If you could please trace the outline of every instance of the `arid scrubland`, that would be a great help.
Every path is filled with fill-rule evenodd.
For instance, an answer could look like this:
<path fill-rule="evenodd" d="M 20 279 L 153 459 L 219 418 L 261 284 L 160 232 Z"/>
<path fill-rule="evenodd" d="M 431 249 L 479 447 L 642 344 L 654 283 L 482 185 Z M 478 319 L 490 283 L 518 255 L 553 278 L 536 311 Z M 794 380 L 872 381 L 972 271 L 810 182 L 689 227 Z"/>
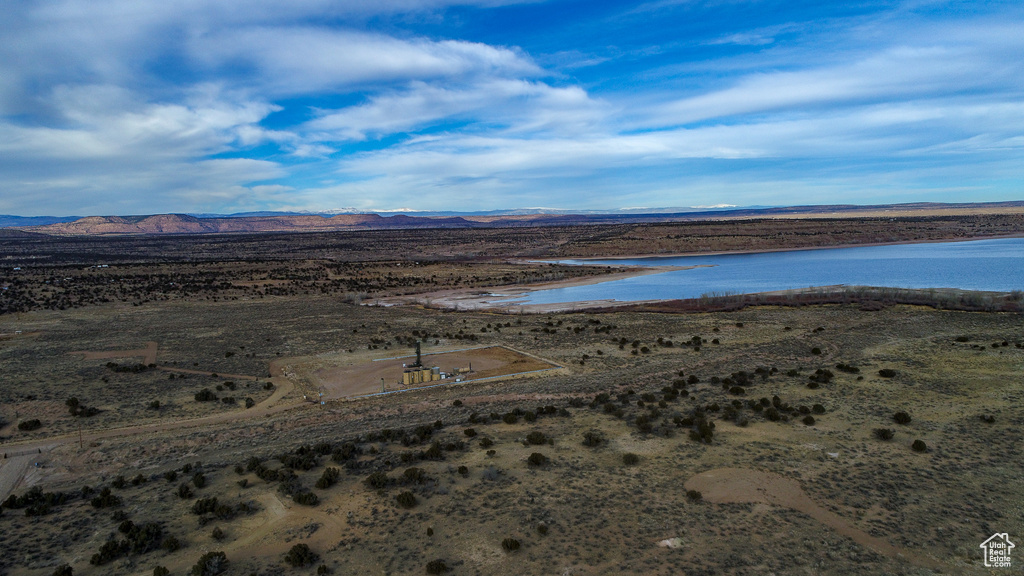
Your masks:
<path fill-rule="evenodd" d="M 836 245 L 1022 233 L 1021 218 L 1011 215 L 740 221 L 505 229 L 171 237 L 61 238 L 11 233 L 0 246 L 0 542 L 0 574 L 619 574 L 983 574 L 979 544 L 995 532 L 1021 533 L 1024 335 L 1019 294 L 873 290 L 717 298 L 575 313 L 513 314 L 362 305 L 391 296 L 455 290 L 484 293 L 501 286 L 602 276 L 617 269 L 514 262 L 526 258 Z M 349 400 L 316 401 L 323 390 L 377 389 L 381 359 L 412 356 L 417 341 L 430 354 L 502 347 L 501 361 L 546 371 Z"/>
<path fill-rule="evenodd" d="M 1024 213 L 970 215 L 948 213 L 939 215 L 844 218 L 755 218 L 738 220 L 471 229 L 405 229 L 327 233 L 290 233 L 91 237 L 64 237 L 0 230 L 0 314 L 42 310 L 64 310 L 122 302 L 139 306 L 164 301 L 215 301 L 286 296 L 328 295 L 359 303 L 369 299 L 442 290 L 484 288 L 598 276 L 617 271 L 608 267 L 584 267 L 524 262 L 531 259 L 622 256 L 819 247 L 963 239 L 1024 234 Z"/>
<path fill-rule="evenodd" d="M 38 311 L 0 316 L 2 449 L 7 453 L 0 475 L 7 499 L 0 513 L 0 573 L 50 575 L 69 564 L 74 574 L 225 573 L 436 574 L 982 573 L 979 544 L 994 532 L 1020 533 L 1024 523 L 1020 427 L 1024 421 L 1024 330 L 1019 314 L 945 311 L 899 305 L 868 312 L 853 304 L 682 314 L 628 312 L 512 315 L 356 306 L 337 297 L 301 294 L 232 300 L 168 301 Z M 332 352 L 359 361 L 411 353 L 410 338 L 423 340 L 427 352 L 499 343 L 540 356 L 565 367 L 552 375 L 461 384 L 318 406 L 301 398 L 315 388 L 293 361 Z M 698 494 L 686 482 L 719 469 L 750 470 L 752 491 Z M 755 474 L 774 474 L 796 482 L 797 490 L 784 496 L 758 497 Z M 141 356 L 91 359 L 80 352 L 143 351 L 149 341 L 158 344 L 153 368 Z M 35 430 L 19 430 L 19 423 L 40 420 Z M 810 505 L 831 514 L 809 515 Z"/>

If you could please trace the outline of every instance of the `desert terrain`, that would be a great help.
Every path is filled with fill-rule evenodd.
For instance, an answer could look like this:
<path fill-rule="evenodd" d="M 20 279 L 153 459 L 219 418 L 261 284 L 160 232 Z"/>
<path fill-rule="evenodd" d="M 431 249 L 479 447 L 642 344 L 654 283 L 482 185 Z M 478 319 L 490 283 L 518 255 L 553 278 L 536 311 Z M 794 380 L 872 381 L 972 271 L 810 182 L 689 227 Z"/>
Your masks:
<path fill-rule="evenodd" d="M 985 574 L 979 544 L 996 532 L 1024 533 L 1021 427 L 1024 422 L 1024 320 L 1019 311 L 936 308 L 922 295 L 741 302 L 742 306 L 648 305 L 617 309 L 530 313 L 375 304 L 377 299 L 454 289 L 487 290 L 625 272 L 511 262 L 524 256 L 625 252 L 656 232 L 673 251 L 686 244 L 727 249 L 753 243 L 736 235 L 667 238 L 686 231 L 647 226 L 579 240 L 594 231 L 528 230 L 497 258 L 443 256 L 498 231 L 467 230 L 420 242 L 413 258 L 380 258 L 369 241 L 348 251 L 328 248 L 342 237 L 310 235 L 270 244 L 261 259 L 247 257 L 259 239 L 247 237 L 232 256 L 219 238 L 121 241 L 34 239 L 4 244 L 3 285 L 18 292 L 0 317 L 0 501 L 0 575 L 51 575 L 70 565 L 74 574 Z M 424 364 L 451 368 L 473 360 L 478 379 L 351 399 L 415 355 L 416 340 L 423 342 Z M 830 226 L 829 238 L 845 242 L 865 229 L 860 221 Z M 1001 215 L 977 229 L 1019 235 L 1019 223 Z M 171 247 L 147 259 L 146 241 Z M 175 256 L 205 246 L 194 261 Z"/>

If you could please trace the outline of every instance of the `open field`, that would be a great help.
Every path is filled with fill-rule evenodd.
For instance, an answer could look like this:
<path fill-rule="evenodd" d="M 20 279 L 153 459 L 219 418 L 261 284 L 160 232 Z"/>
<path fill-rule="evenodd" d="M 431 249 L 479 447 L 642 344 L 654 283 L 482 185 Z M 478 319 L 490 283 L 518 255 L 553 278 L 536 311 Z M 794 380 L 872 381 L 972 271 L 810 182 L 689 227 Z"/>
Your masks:
<path fill-rule="evenodd" d="M 857 303 L 678 314 L 625 311 L 511 316 L 486 313 L 354 306 L 335 297 L 310 294 L 257 299 L 101 305 L 0 315 L 0 365 L 5 373 L 0 408 L 1 489 L 23 497 L 35 486 L 52 495 L 0 509 L 0 574 L 48 575 L 65 562 L 78 574 L 150 574 L 156 565 L 182 575 L 207 551 L 224 551 L 229 574 L 313 573 L 322 564 L 333 574 L 421 574 L 438 559 L 454 574 L 556 573 L 561 574 L 863 574 L 983 574 L 978 545 L 994 532 L 1024 533 L 1021 427 L 1024 422 L 1024 323 L 1016 313 L 950 311 L 899 305 L 864 311 Z M 506 345 L 565 367 L 528 378 L 492 380 L 316 405 L 300 399 L 318 386 L 310 360 L 364 364 L 372 358 L 408 355 L 411 340 L 427 333 L 431 350 Z M 118 371 L 143 359 L 90 359 L 72 352 L 146 351 L 156 341 L 156 368 Z M 295 544 L 306 544 L 318 558 L 305 568 L 291 568 L 284 559 Z M 72 416 L 68 397 L 100 410 L 93 416 Z M 193 397 L 206 388 L 219 400 L 200 402 Z M 17 424 L 39 418 L 40 428 L 24 432 Z M 876 439 L 875 429 L 893 429 L 892 440 Z M 897 411 L 910 415 L 903 425 L 893 420 Z"/>

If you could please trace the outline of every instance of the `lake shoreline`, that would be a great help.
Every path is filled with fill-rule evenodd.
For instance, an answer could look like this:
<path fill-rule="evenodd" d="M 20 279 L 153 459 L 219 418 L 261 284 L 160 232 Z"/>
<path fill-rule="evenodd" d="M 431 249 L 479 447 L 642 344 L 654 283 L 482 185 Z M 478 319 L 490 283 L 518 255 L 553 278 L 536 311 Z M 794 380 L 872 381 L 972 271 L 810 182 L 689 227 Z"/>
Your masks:
<path fill-rule="evenodd" d="M 756 254 L 783 252 L 791 252 L 885 246 L 967 242 L 989 240 L 1024 238 L 1024 234 L 1010 234 L 1006 235 L 981 236 L 966 238 L 911 240 L 903 241 L 839 244 L 835 245 L 821 246 L 735 250 L 654 254 L 623 255 L 602 257 L 578 257 L 531 259 L 529 262 L 562 263 L 569 261 L 576 261 L 580 262 L 647 259 L 675 258 L 709 256 Z"/>
<path fill-rule="evenodd" d="M 926 244 L 944 244 L 1024 238 L 1021 234 L 951 239 L 915 242 L 885 242 L 817 247 L 688 253 L 676 255 L 643 255 L 634 257 L 578 258 L 554 260 L 530 260 L 530 262 L 577 262 L 582 266 L 615 266 L 618 271 L 607 274 L 532 284 L 496 286 L 489 290 L 479 289 L 457 289 L 380 299 L 367 305 L 391 306 L 400 305 L 418 305 L 430 308 L 470 311 L 488 311 L 504 313 L 546 313 L 589 310 L 594 309 L 606 310 L 634 306 L 654 305 L 667 302 L 692 300 L 694 298 L 648 298 L 640 300 L 626 300 L 614 298 L 581 298 L 573 301 L 542 303 L 530 303 L 528 299 L 532 293 L 550 290 L 582 287 L 619 281 L 632 278 L 682 270 L 717 266 L 705 264 L 691 266 L 665 265 L 648 266 L 632 264 L 595 264 L 590 262 L 638 259 L 651 259 L 711 256 L 765 254 L 819 250 Z M 838 284 L 831 283 L 788 289 L 774 289 L 732 293 L 727 291 L 719 296 L 759 295 L 764 297 L 795 294 L 823 289 L 835 289 L 853 284 Z M 938 289 L 967 290 L 958 288 L 937 286 L 933 288 L 912 289 L 922 291 Z M 713 295 L 714 291 L 710 286 L 708 292 Z M 510 262 L 527 262 L 517 259 Z"/>
<path fill-rule="evenodd" d="M 365 304 L 373 306 L 419 305 L 429 308 L 440 308 L 460 311 L 520 311 L 530 313 L 553 312 L 589 308 L 623 306 L 640 303 L 639 301 L 620 301 L 612 299 L 601 299 L 555 304 L 522 304 L 517 302 L 536 291 L 584 286 L 673 271 L 698 268 L 707 266 L 632 266 L 622 265 L 622 270 L 608 274 L 530 284 L 495 286 L 490 291 L 477 288 L 454 289 L 411 295 L 381 298 Z M 661 300 L 644 300 L 643 303 L 653 303 Z"/>

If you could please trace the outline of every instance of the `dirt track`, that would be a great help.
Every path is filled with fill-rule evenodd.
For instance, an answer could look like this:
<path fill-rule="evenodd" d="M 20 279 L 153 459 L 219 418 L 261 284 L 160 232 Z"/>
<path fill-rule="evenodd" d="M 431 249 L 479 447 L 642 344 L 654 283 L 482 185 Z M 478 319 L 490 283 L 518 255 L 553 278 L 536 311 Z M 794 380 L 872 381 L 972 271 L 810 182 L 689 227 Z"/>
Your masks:
<path fill-rule="evenodd" d="M 758 470 L 731 468 L 720 468 L 703 472 L 692 477 L 684 484 L 686 489 L 701 492 L 703 499 L 715 503 L 760 503 L 790 508 L 806 514 L 861 545 L 883 555 L 894 557 L 903 557 L 916 565 L 938 569 L 942 564 L 898 548 L 883 540 L 871 536 L 855 527 L 847 520 L 821 507 L 808 497 L 796 480 L 772 473 Z"/>
<path fill-rule="evenodd" d="M 146 348 L 131 350 L 109 351 L 76 351 L 68 353 L 76 355 L 80 354 L 83 355 L 85 360 L 107 359 L 137 357 L 142 357 L 145 365 L 155 364 L 158 350 L 158 342 L 148 341 Z"/>
<path fill-rule="evenodd" d="M 69 443 L 90 442 L 128 436 L 144 437 L 169 432 L 199 428 L 209 425 L 248 419 L 254 419 L 278 413 L 306 404 L 300 401 L 281 402 L 294 390 L 294 383 L 283 375 L 279 362 L 271 362 L 270 369 L 272 376 L 269 380 L 276 385 L 274 394 L 250 409 L 241 409 L 200 418 L 108 429 L 82 434 L 70 434 L 7 444 L 2 447 L 3 452 L 20 455 L 0 461 L 0 499 L 4 499 L 21 486 L 34 460 L 32 453 L 45 454 L 55 448 Z M 126 357 L 127 352 L 116 352 L 121 355 L 108 357 Z M 156 343 L 143 350 L 156 350 Z"/>
<path fill-rule="evenodd" d="M 8 453 L 6 457 L 0 461 L 0 495 L 4 498 L 17 489 L 32 463 L 36 454 L 31 451 L 22 450 L 18 452 L 18 456 Z"/>

